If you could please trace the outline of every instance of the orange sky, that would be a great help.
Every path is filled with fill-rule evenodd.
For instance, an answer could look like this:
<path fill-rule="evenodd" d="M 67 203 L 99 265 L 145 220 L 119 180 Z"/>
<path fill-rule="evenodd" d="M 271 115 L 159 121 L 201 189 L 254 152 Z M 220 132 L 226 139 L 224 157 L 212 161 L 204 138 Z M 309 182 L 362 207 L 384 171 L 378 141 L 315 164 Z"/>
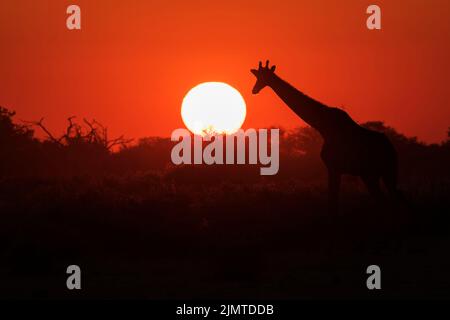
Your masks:
<path fill-rule="evenodd" d="M 0 5 L 0 105 L 17 111 L 18 119 L 35 120 L 45 116 L 48 127 L 57 131 L 62 130 L 66 118 L 72 115 L 97 119 L 109 126 L 112 133 L 136 137 L 155 135 L 169 136 L 173 129 L 184 127 L 180 115 L 181 99 L 190 88 L 204 81 L 221 81 L 229 83 L 242 93 L 247 103 L 247 117 L 243 128 L 278 125 L 288 128 L 304 124 L 269 89 L 254 97 L 250 93 L 255 80 L 249 69 L 256 66 L 259 60 L 268 58 L 277 65 L 278 74 L 304 92 L 329 105 L 343 106 L 356 121 L 381 120 L 408 135 L 415 135 L 429 143 L 443 140 L 450 125 L 449 81 L 450 77 L 450 0 L 413 1 L 301 0 L 254 1 L 240 0 L 169 1 L 121 0 L 1 0 Z M 382 8 L 382 31 L 369 31 L 365 25 L 365 8 L 374 2 Z M 66 30 L 66 7 L 77 3 L 82 9 L 82 31 Z"/>

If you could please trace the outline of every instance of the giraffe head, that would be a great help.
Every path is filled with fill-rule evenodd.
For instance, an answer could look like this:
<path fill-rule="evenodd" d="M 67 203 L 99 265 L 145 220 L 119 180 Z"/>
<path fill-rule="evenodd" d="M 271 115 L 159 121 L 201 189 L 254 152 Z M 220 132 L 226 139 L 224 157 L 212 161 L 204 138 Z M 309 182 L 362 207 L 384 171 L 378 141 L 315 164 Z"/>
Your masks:
<path fill-rule="evenodd" d="M 253 94 L 258 94 L 262 89 L 268 85 L 268 81 L 273 75 L 276 67 L 274 64 L 273 66 L 269 68 L 269 60 L 267 60 L 265 65 L 263 68 L 261 60 L 259 63 L 258 69 L 251 69 L 250 71 L 254 74 L 257 79 L 252 91 Z"/>

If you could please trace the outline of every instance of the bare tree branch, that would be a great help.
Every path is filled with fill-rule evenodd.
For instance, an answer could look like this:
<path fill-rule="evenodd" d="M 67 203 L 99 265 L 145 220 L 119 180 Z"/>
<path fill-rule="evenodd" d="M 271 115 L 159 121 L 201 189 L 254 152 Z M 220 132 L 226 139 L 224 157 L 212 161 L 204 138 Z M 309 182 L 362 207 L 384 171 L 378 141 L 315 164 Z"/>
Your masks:
<path fill-rule="evenodd" d="M 57 145 L 62 145 L 61 141 L 65 137 L 61 137 L 60 139 L 55 138 L 51 132 L 43 125 L 44 118 L 42 118 L 38 121 L 23 121 L 28 124 L 40 127 L 46 134 L 49 139 L 55 143 L 59 144 Z"/>
<path fill-rule="evenodd" d="M 75 143 L 83 143 L 98 144 L 110 151 L 114 147 L 118 145 L 125 146 L 133 141 L 135 139 L 126 139 L 123 135 L 117 138 L 109 140 L 108 135 L 108 129 L 103 125 L 94 119 L 95 120 L 90 121 L 85 118 L 83 118 L 85 129 L 74 121 L 75 116 L 72 116 L 67 119 L 68 125 L 64 134 L 61 137 L 57 138 L 43 125 L 44 117 L 38 121 L 24 121 L 24 122 L 41 128 L 46 134 L 49 140 L 62 146 L 65 145 L 69 145 Z"/>

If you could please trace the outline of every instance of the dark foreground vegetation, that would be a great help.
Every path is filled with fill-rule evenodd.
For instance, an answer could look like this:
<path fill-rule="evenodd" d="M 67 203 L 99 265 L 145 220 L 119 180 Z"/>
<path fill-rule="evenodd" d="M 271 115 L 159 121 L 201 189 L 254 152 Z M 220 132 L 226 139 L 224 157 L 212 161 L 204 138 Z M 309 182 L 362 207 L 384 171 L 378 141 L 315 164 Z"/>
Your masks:
<path fill-rule="evenodd" d="M 349 177 L 344 180 L 340 216 L 331 218 L 327 215 L 326 204 L 325 172 L 319 157 L 320 137 L 308 127 L 283 133 L 280 142 L 280 173 L 273 177 L 259 177 L 259 166 L 214 166 L 174 167 L 170 162 L 171 140 L 161 138 L 146 138 L 133 143 L 123 138 L 109 139 L 106 128 L 94 121 L 82 121 L 83 127 L 73 118 L 68 121 L 68 130 L 59 137 L 47 131 L 48 138 L 42 141 L 35 138 L 33 128 L 46 129 L 42 121 L 29 125 L 13 123 L 13 113 L 0 109 L 0 298 L 357 298 L 439 298 L 450 298 L 450 215 L 450 140 L 434 145 L 428 145 L 406 137 L 379 122 L 366 123 L 369 128 L 385 132 L 396 146 L 400 159 L 400 184 L 405 201 L 375 203 L 358 180 Z M 80 265 L 82 272 L 82 290 L 77 292 L 66 290 L 66 267 L 72 264 Z M 380 265 L 382 272 L 382 290 L 375 292 L 366 289 L 366 267 L 372 264 Z"/>

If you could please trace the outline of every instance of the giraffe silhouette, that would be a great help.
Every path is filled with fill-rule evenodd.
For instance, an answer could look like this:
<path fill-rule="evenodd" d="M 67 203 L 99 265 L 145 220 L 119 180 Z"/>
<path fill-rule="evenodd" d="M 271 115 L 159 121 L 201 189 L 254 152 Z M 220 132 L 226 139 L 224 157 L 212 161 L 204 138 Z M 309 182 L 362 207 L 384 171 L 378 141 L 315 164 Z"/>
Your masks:
<path fill-rule="evenodd" d="M 270 87 L 295 113 L 309 125 L 317 130 L 322 137 L 324 142 L 321 152 L 321 157 L 328 171 L 328 203 L 330 211 L 337 211 L 341 178 L 342 174 L 348 174 L 361 177 L 371 194 L 378 200 L 382 197 L 380 185 L 381 178 L 391 196 L 397 198 L 399 194 L 397 190 L 397 152 L 387 137 L 382 133 L 366 129 L 355 122 L 346 112 L 341 109 L 327 106 L 318 101 L 311 98 L 298 90 L 275 74 L 275 66 L 269 67 L 269 60 L 264 66 L 259 62 L 259 69 L 250 69 L 257 79 L 252 93 L 257 94 L 266 86 Z"/>

